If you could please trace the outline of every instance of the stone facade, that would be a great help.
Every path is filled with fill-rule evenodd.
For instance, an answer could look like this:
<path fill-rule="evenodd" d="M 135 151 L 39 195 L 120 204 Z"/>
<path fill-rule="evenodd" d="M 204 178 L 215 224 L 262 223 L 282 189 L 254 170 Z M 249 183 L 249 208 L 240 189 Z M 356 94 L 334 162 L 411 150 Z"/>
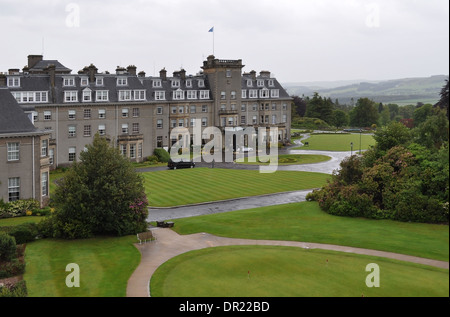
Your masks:
<path fill-rule="evenodd" d="M 0 85 L 6 86 L 22 108 L 30 117 L 36 128 L 49 132 L 49 162 L 52 168 L 71 164 L 91 141 L 96 133 L 103 135 L 117 145 L 122 153 L 132 161 L 139 162 L 152 155 L 155 148 L 170 148 L 177 140 L 170 140 L 172 128 L 180 127 L 187 128 L 192 135 L 195 123 L 203 127 L 219 127 L 222 131 L 238 127 L 278 127 L 278 139 L 281 143 L 290 140 L 291 99 L 276 79 L 271 77 L 269 71 L 262 71 L 257 77 L 256 72 L 242 73 L 243 65 L 241 60 L 220 60 L 210 55 L 203 64 L 202 71 L 195 75 L 187 75 L 185 70 L 176 71 L 170 78 L 164 68 L 157 77 L 146 76 L 144 72 L 137 73 L 137 68 L 133 65 L 126 68 L 118 67 L 114 74 L 100 73 L 94 65 L 86 66 L 76 74 L 57 61 L 45 61 L 41 55 L 30 55 L 28 59 L 29 65 L 22 70 L 12 69 L 0 79 Z"/>

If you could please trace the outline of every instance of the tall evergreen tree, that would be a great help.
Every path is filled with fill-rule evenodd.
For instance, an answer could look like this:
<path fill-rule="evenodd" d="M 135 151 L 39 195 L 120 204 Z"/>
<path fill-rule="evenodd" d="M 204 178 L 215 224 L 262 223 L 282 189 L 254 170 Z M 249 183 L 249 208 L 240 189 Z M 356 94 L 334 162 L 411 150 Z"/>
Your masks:
<path fill-rule="evenodd" d="M 98 135 L 96 135 L 92 144 L 87 146 L 86 150 L 80 154 L 80 162 L 75 162 L 69 171 L 55 191 L 54 199 L 56 210 L 52 223 L 53 229 L 53 236 L 65 238 L 84 238 L 96 235 L 115 235 L 119 236 L 138 233 L 147 229 L 146 219 L 148 215 L 147 205 L 148 205 L 141 176 L 136 172 L 130 162 L 120 154 L 117 148 L 110 146 L 106 140 Z"/>
<path fill-rule="evenodd" d="M 357 127 L 369 127 L 373 124 L 377 123 L 379 116 L 377 105 L 371 100 L 367 98 L 360 98 L 357 102 L 355 108 L 352 109 L 350 113 L 350 125 Z"/>

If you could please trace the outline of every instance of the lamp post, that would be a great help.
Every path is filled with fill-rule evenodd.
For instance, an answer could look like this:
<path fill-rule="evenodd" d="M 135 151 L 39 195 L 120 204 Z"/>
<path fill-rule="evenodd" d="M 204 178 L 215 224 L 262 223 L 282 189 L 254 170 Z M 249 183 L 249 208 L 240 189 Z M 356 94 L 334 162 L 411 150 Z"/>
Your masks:
<path fill-rule="evenodd" d="M 352 157 L 353 147 L 353 142 L 350 143 L 351 147 L 351 155 Z"/>
<path fill-rule="evenodd" d="M 360 144 L 359 155 L 361 155 L 361 140 L 362 130 L 360 127 Z"/>

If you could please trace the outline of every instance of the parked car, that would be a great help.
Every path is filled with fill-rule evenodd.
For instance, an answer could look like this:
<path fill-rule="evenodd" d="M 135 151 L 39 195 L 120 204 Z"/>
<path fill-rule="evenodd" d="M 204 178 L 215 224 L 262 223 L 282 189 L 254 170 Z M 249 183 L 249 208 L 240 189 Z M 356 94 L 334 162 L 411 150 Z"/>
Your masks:
<path fill-rule="evenodd" d="M 244 146 L 240 148 L 239 151 L 245 153 L 249 152 L 253 152 L 254 150 L 254 149 L 250 147 L 246 147 Z"/>
<path fill-rule="evenodd" d="M 171 169 L 189 168 L 193 168 L 195 167 L 195 163 L 192 161 L 187 160 L 185 161 L 183 160 L 175 161 L 171 159 L 170 159 L 168 163 L 168 167 Z"/>

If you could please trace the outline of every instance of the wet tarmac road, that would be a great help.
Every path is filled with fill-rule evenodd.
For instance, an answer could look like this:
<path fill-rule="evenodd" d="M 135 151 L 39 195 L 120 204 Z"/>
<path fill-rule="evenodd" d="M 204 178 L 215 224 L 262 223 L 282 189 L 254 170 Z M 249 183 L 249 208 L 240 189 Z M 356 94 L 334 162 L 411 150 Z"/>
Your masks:
<path fill-rule="evenodd" d="M 146 221 L 164 221 L 173 219 L 197 216 L 225 212 L 261 207 L 275 205 L 292 203 L 304 201 L 306 196 L 311 190 L 305 190 L 303 191 L 298 191 L 273 194 L 261 196 L 242 198 L 230 200 L 207 203 L 195 205 L 187 206 L 164 208 L 149 208 L 149 215 Z"/>

